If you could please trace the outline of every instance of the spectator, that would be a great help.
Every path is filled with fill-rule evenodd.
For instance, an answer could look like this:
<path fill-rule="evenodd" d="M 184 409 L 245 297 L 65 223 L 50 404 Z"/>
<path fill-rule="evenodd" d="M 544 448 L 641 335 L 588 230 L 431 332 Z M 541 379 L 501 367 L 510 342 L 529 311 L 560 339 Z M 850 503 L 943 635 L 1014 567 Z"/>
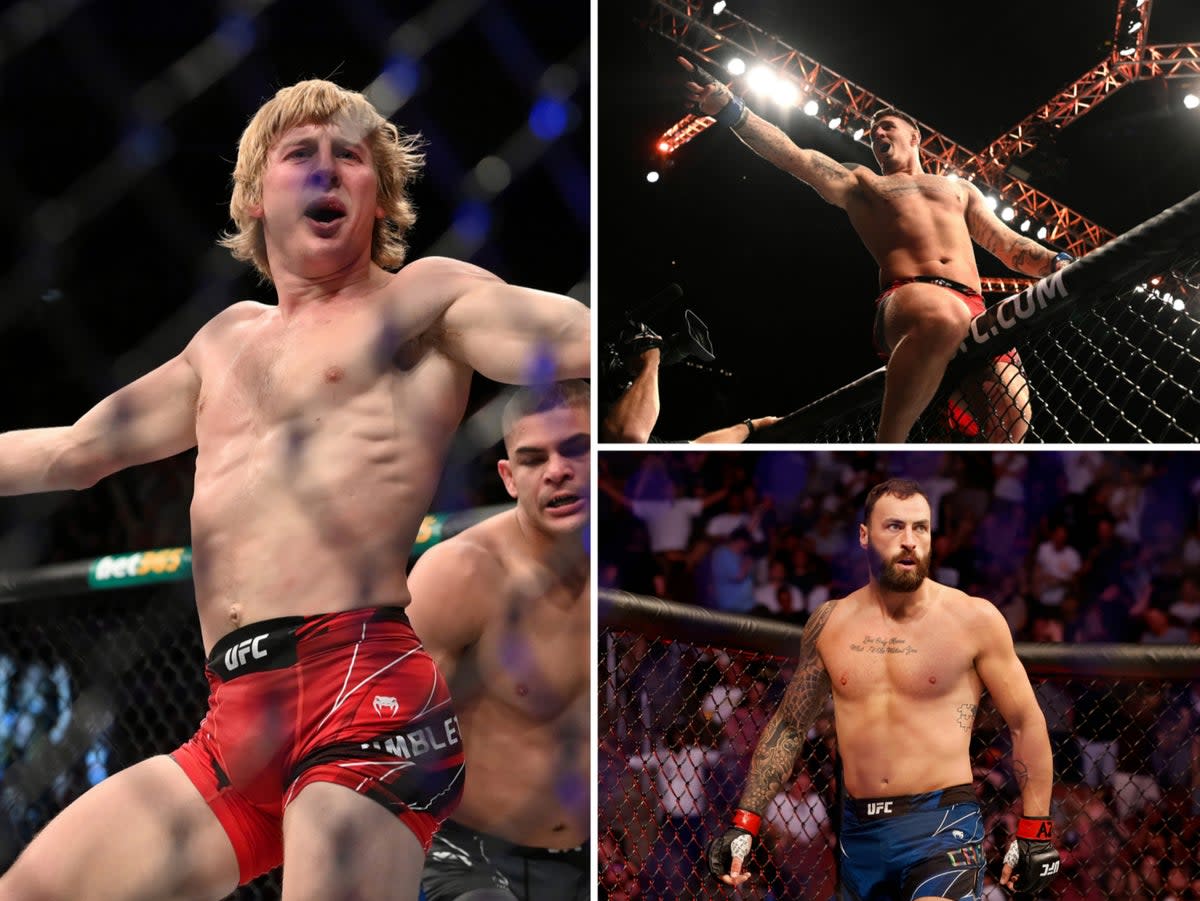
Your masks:
<path fill-rule="evenodd" d="M 1047 607 L 1058 607 L 1082 565 L 1078 551 L 1068 543 L 1068 529 L 1061 524 L 1054 527 L 1048 540 L 1039 545 L 1036 554 L 1033 583 L 1035 595 L 1040 604 Z"/>

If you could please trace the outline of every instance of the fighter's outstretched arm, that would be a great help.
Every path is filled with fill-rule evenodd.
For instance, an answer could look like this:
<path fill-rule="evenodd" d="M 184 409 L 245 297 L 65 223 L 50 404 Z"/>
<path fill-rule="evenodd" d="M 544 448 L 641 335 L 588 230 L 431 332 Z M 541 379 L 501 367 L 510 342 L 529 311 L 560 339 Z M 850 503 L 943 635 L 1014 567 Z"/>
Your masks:
<path fill-rule="evenodd" d="M 851 193 L 858 185 L 857 179 L 847 167 L 818 151 L 799 147 L 778 127 L 747 109 L 739 122 L 730 123 L 735 135 L 750 149 L 780 169 L 805 182 L 830 204 L 843 209 Z M 697 80 L 688 82 L 686 86 L 690 99 L 704 115 L 718 116 L 735 101 L 732 92 L 707 72 L 681 57 L 677 60 Z"/>
<path fill-rule="evenodd" d="M 184 352 L 99 402 L 73 425 L 13 431 L 0 434 L 0 495 L 88 488 L 104 477 L 126 467 L 168 457 L 194 446 L 196 409 L 201 381 Z"/>
<path fill-rule="evenodd" d="M 494 381 L 511 384 L 526 384 L 535 379 L 557 380 L 590 376 L 590 316 L 588 307 L 566 296 L 508 284 L 480 267 L 448 258 L 426 258 L 409 265 L 409 270 L 420 268 L 426 277 L 437 281 L 439 294 L 448 299 L 439 323 L 435 328 L 440 346 L 448 356 L 462 362 Z"/>
<path fill-rule="evenodd" d="M 1070 262 L 1064 255 L 1045 247 L 1009 228 L 988 206 L 979 189 L 969 182 L 963 182 L 968 192 L 966 221 L 971 238 L 981 247 L 993 255 L 1011 269 L 1028 275 L 1040 277 L 1048 275 Z"/>

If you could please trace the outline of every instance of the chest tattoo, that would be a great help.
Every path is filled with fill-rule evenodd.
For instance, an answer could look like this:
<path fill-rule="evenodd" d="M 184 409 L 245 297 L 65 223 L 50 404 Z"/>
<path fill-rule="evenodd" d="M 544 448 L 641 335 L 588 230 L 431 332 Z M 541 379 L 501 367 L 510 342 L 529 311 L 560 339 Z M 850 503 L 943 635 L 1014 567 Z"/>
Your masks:
<path fill-rule="evenodd" d="M 853 652 L 875 654 L 893 654 L 908 655 L 918 653 L 917 649 L 909 644 L 906 640 L 898 637 L 888 638 L 869 636 L 865 636 L 860 643 L 850 643 L 850 648 Z"/>

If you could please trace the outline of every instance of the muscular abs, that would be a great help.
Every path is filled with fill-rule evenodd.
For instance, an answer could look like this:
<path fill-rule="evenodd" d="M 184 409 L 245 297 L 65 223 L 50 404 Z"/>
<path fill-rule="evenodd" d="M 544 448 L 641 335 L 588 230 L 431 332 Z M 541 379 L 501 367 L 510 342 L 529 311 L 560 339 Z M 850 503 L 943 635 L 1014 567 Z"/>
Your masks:
<path fill-rule="evenodd" d="M 833 695 L 837 734 L 847 791 L 856 798 L 912 794 L 972 781 L 968 746 L 982 688 L 973 666 L 972 638 L 945 609 L 935 608 L 914 622 L 899 622 L 883 617 L 860 592 L 840 601 L 838 614 L 825 630 L 820 647 Z"/>
<path fill-rule="evenodd" d="M 898 174 L 882 176 L 865 169 L 855 169 L 859 187 L 847 200 L 846 211 L 853 226 L 880 267 L 881 287 L 899 278 L 921 275 L 939 276 L 978 288 L 979 280 L 972 242 L 965 218 L 967 198 L 963 187 L 948 178 L 926 174 Z"/>
<path fill-rule="evenodd" d="M 406 604 L 408 599 L 404 576 L 408 552 L 440 474 L 442 455 L 464 407 L 468 380 L 456 365 L 397 336 L 398 355 L 414 355 L 407 369 L 395 365 L 396 358 L 381 354 L 380 314 L 368 305 L 336 302 L 283 321 L 277 309 L 248 303 L 231 309 L 191 351 L 202 382 L 196 421 L 198 451 L 192 524 L 197 601 L 206 649 L 227 632 L 249 623 L 282 616 L 308 615 L 376 604 Z"/>

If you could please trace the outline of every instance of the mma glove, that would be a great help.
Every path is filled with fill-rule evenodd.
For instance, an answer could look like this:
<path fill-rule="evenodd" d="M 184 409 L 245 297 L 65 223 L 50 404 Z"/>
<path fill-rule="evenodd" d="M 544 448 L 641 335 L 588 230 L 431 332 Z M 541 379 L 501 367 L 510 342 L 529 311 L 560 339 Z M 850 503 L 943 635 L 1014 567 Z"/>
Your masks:
<path fill-rule="evenodd" d="M 1021 817 L 1015 838 L 1010 842 L 1003 859 L 1004 865 L 1011 867 L 1015 891 L 1035 894 L 1044 890 L 1058 874 L 1060 865 L 1059 851 L 1051 844 L 1053 834 L 1051 818 Z"/>
<path fill-rule="evenodd" d="M 757 836 L 761 822 L 761 817 L 749 811 L 736 809 L 733 819 L 733 826 L 722 835 L 715 837 L 709 844 L 707 854 L 709 870 L 714 876 L 719 877 L 729 874 L 735 857 L 744 860 L 749 857 L 752 841 Z"/>

